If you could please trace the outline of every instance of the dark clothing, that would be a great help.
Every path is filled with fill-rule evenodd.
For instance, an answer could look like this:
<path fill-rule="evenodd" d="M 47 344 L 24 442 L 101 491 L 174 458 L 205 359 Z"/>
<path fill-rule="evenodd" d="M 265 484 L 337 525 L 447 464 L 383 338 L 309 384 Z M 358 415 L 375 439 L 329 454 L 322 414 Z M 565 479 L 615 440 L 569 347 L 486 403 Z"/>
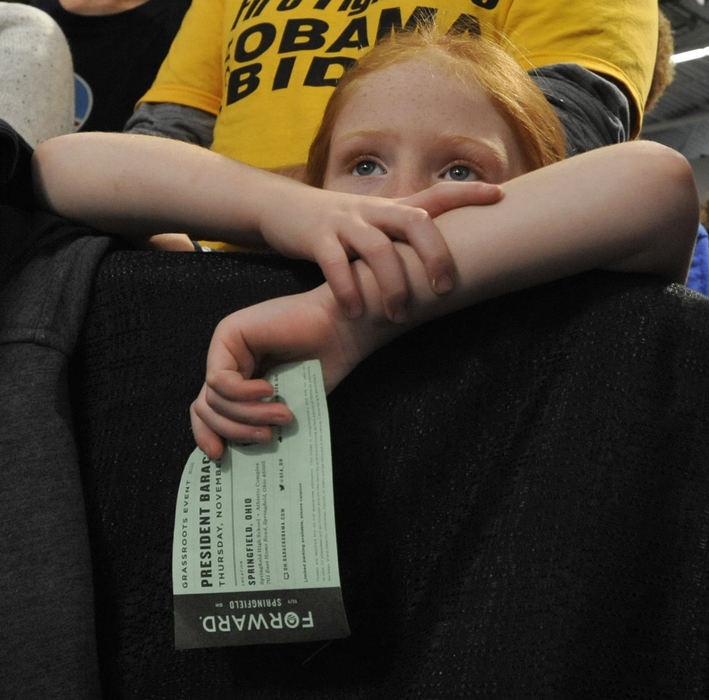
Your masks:
<path fill-rule="evenodd" d="M 43 10 L 53 17 L 66 36 L 72 52 L 77 85 L 77 116 L 81 130 L 120 131 L 132 113 L 138 100 L 151 85 L 190 4 L 190 0 L 149 0 L 142 5 L 113 15 L 80 15 L 66 11 L 57 0 L 31 0 L 30 4 Z"/>
<path fill-rule="evenodd" d="M 193 447 L 187 408 L 202 384 L 208 340 L 216 322 L 229 312 L 271 296 L 302 291 L 321 279 L 316 266 L 275 256 L 180 254 L 116 251 L 102 261 L 72 371 L 73 402 L 94 563 L 98 646 L 104 687 L 120 698 L 281 698 L 354 700 L 364 698 L 697 698 L 709 696 L 709 562 L 706 543 L 709 530 L 709 372 L 709 300 L 678 285 L 665 286 L 652 278 L 597 272 L 495 299 L 419 328 L 367 358 L 328 398 L 341 587 L 353 636 L 331 642 L 175 651 L 173 638 L 171 563 L 175 502 L 181 470 Z"/>
<path fill-rule="evenodd" d="M 32 150 L 6 123 L 0 121 L 0 245 L 0 457 L 2 485 L 0 492 L 0 615 L 3 642 L 0 646 L 0 698 L 94 698 L 100 696 L 94 625 L 92 572 L 83 494 L 79 474 L 67 382 L 68 364 L 82 325 L 96 265 L 107 248 L 109 239 L 88 233 L 51 214 L 33 210 L 28 167 Z"/>
<path fill-rule="evenodd" d="M 567 63 L 544 66 L 529 73 L 556 111 L 564 129 L 567 142 L 567 156 L 573 155 L 611 144 L 627 141 L 630 134 L 630 109 L 628 100 L 622 90 L 611 81 L 576 64 Z"/>
<path fill-rule="evenodd" d="M 46 212 L 35 211 L 31 179 L 30 165 L 32 149 L 17 132 L 6 122 L 0 119 L 0 213 L 2 225 L 0 232 L 0 290 L 12 277 L 14 272 L 21 268 L 41 246 L 45 247 L 63 237 L 66 231 L 66 222 L 62 219 Z"/>
<path fill-rule="evenodd" d="M 338 544 L 342 590 L 353 636 L 337 642 L 175 651 L 171 604 L 171 541 L 179 474 L 193 447 L 187 407 L 203 382 L 205 354 L 214 325 L 227 313 L 270 297 L 305 290 L 323 279 L 315 265 L 274 256 L 106 251 L 108 240 L 49 215 L 16 208 L 6 201 L 0 208 L 1 235 L 11 235 L 21 213 L 34 256 L 6 268 L 0 299 L 0 449 L 3 482 L 0 491 L 0 698 L 119 698 L 269 698 L 642 697 L 706 697 L 709 693 L 709 561 L 706 554 L 709 504 L 709 373 L 709 299 L 678 285 L 665 286 L 650 278 L 597 272 L 501 297 L 420 327 L 366 359 L 329 397 Z M 5 128 L 0 153 L 7 160 L 5 191 L 27 199 L 29 148 Z M 46 244 L 36 227 L 52 227 Z"/>

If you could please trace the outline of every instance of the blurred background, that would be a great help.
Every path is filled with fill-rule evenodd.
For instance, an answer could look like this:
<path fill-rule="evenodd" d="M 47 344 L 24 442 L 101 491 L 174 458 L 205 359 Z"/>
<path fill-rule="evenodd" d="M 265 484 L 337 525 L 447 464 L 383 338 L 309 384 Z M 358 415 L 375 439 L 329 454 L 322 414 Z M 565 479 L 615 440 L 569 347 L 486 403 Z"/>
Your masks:
<path fill-rule="evenodd" d="M 701 200 L 709 197 L 709 2 L 705 0 L 660 0 L 659 6 L 672 25 L 675 52 L 674 65 L 675 77 L 655 106 L 646 116 L 641 138 L 658 141 L 679 151 L 692 162 Z"/>

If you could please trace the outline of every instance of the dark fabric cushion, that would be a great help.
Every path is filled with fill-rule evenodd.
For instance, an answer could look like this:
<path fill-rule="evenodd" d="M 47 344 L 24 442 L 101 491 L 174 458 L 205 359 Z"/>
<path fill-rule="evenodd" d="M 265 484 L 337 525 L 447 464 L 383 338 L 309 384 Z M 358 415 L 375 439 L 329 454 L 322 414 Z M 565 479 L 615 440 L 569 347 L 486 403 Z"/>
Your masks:
<path fill-rule="evenodd" d="M 370 357 L 329 398 L 341 577 L 352 637 L 330 643 L 174 651 L 172 629 L 170 564 L 174 503 L 181 470 L 193 447 L 187 408 L 201 385 L 207 345 L 215 322 L 234 309 L 274 295 L 298 291 L 318 283 L 319 273 L 311 265 L 258 256 L 167 254 L 118 251 L 107 256 L 99 271 L 87 321 L 72 368 L 72 391 L 94 562 L 99 654 L 106 696 L 165 698 L 228 697 L 268 698 L 447 697 L 701 696 L 708 692 L 707 666 L 709 490 L 707 413 L 709 408 L 709 300 L 678 286 L 666 287 L 649 278 L 600 273 L 576 277 L 491 301 L 418 329 Z"/>
<path fill-rule="evenodd" d="M 46 251 L 70 244 L 77 236 L 76 226 L 72 226 L 58 216 L 36 208 L 32 189 L 31 164 L 33 149 L 8 123 L 0 118 L 0 293 L 6 285 L 34 256 Z"/>

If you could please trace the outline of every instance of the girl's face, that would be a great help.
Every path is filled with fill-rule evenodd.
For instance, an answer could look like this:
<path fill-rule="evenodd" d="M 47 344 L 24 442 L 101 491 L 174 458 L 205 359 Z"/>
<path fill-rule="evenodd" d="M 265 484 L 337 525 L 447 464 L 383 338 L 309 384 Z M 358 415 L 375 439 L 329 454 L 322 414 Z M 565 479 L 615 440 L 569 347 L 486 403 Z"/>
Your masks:
<path fill-rule="evenodd" d="M 503 182 L 528 171 L 524 156 L 510 127 L 477 84 L 464 88 L 459 79 L 440 67 L 418 59 L 412 59 L 365 76 L 354 89 L 334 125 L 323 187 L 332 190 L 389 197 L 404 197 L 444 180 L 462 181 L 479 180 L 495 183 Z"/>

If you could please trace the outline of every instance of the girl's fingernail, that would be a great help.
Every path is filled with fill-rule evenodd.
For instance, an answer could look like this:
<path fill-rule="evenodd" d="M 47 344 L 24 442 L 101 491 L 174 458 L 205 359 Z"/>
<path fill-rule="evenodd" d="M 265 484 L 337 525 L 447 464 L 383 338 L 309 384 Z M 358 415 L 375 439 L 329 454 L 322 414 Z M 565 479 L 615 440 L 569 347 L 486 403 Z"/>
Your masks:
<path fill-rule="evenodd" d="M 452 290 L 453 286 L 453 281 L 452 277 L 446 274 L 439 277 L 434 280 L 434 289 L 437 293 L 442 294 L 446 293 Z"/>

